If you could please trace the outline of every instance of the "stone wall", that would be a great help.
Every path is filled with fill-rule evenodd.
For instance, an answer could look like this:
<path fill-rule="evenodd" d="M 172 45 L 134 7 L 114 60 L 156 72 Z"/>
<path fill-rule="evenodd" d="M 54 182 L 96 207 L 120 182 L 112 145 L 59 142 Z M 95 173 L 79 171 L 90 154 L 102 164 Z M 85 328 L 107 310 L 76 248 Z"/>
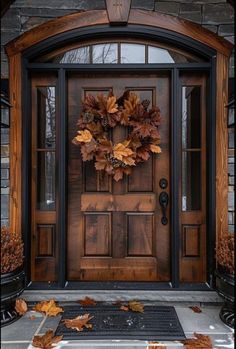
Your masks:
<path fill-rule="evenodd" d="M 79 11 L 83 11 L 95 9 L 105 9 L 105 0 L 21 0 L 16 0 L 2 18 L 2 27 L 1 32 L 2 36 L 1 57 L 1 78 L 8 78 L 8 67 L 7 58 L 3 47 L 6 43 L 25 32 L 38 25 L 54 18 Z M 160 1 L 156 0 L 132 0 L 132 7 L 137 8 L 155 11 L 179 17 L 199 24 L 223 37 L 234 44 L 234 11 L 232 6 L 225 0 L 164 0 Z M 8 223 L 9 167 L 9 153 L 8 134 L 9 130 L 2 128 L 2 143 L 1 148 L 2 154 L 1 161 L 2 165 L 1 176 L 1 199 L 2 203 L 1 224 Z M 234 178 L 233 174 L 234 152 L 232 148 L 234 139 L 234 132 L 230 128 L 229 135 L 229 189 L 229 230 L 233 230 L 234 220 Z M 234 52 L 230 59 L 229 77 L 234 77 Z"/>

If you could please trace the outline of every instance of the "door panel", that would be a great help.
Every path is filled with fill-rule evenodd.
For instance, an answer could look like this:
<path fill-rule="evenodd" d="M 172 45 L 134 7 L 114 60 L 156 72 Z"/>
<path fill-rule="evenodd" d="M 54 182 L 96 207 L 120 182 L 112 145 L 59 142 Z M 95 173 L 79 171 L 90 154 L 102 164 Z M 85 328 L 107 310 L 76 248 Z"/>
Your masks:
<path fill-rule="evenodd" d="M 68 218 L 68 238 L 67 242 L 68 267 L 67 271 L 69 280 L 100 280 L 159 281 L 170 281 L 170 230 L 169 207 L 167 213 L 168 223 L 165 227 L 161 223 L 162 212 L 157 199 L 160 192 L 159 181 L 163 176 L 169 182 L 169 128 L 170 80 L 167 74 L 138 76 L 132 75 L 102 77 L 98 75 L 93 77 L 73 73 L 68 76 Z M 147 162 L 136 167 L 132 175 L 116 183 L 111 177 L 95 170 L 93 161 L 83 163 L 80 154 L 80 149 L 70 142 L 76 134 L 76 126 L 81 110 L 81 100 L 89 93 L 95 94 L 99 92 L 108 93 L 110 89 L 119 97 L 127 88 L 140 95 L 141 100 L 150 98 L 151 104 L 159 106 L 163 117 L 160 129 L 161 136 L 162 154 L 151 156 Z M 118 126 L 111 130 L 110 136 L 113 142 L 119 142 L 127 137 L 127 128 Z M 167 190 L 169 195 L 169 184 Z"/>

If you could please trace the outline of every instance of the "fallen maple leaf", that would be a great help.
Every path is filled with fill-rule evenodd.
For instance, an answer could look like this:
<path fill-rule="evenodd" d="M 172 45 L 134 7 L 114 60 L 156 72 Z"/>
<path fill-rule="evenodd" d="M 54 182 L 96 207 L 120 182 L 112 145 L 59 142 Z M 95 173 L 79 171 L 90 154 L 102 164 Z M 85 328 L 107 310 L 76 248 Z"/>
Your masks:
<path fill-rule="evenodd" d="M 63 335 L 54 337 L 53 332 L 52 330 L 48 330 L 45 334 L 41 336 L 37 335 L 34 336 L 33 339 L 32 345 L 37 348 L 46 349 L 51 349 L 61 341 L 63 337 Z"/>
<path fill-rule="evenodd" d="M 78 302 L 82 305 L 84 306 L 88 306 L 92 305 L 93 306 L 97 304 L 95 300 L 91 298 L 86 296 L 83 300 L 79 300 Z"/>
<path fill-rule="evenodd" d="M 31 320 L 35 320 L 37 318 L 33 315 L 28 318 Z"/>
<path fill-rule="evenodd" d="M 213 348 L 210 337 L 206 335 L 195 333 L 194 332 L 194 336 L 197 338 L 192 338 L 184 340 L 181 342 L 185 345 L 186 349 L 211 349 Z"/>
<path fill-rule="evenodd" d="M 42 312 L 46 314 L 48 316 L 56 316 L 60 313 L 64 311 L 63 310 L 62 308 L 57 306 L 55 302 L 55 300 L 51 299 L 53 300 L 45 301 L 41 301 L 41 302 L 36 304 L 32 309 L 38 312 Z"/>
<path fill-rule="evenodd" d="M 15 309 L 19 315 L 23 315 L 27 312 L 28 308 L 27 304 L 24 299 L 16 299 L 15 305 Z"/>
<path fill-rule="evenodd" d="M 83 331 L 84 327 L 85 327 L 88 329 L 92 329 L 93 324 L 88 324 L 88 322 L 94 317 L 89 315 L 91 314 L 85 314 L 83 315 L 77 316 L 76 318 L 72 319 L 66 319 L 62 321 L 65 325 L 67 328 L 71 328 L 76 330 L 80 332 Z"/>
<path fill-rule="evenodd" d="M 203 311 L 197 306 L 192 306 L 188 307 L 192 310 L 194 310 L 192 311 L 196 313 L 200 313 Z"/>
<path fill-rule="evenodd" d="M 120 310 L 125 311 L 129 311 L 129 307 L 127 306 L 120 306 Z"/>
<path fill-rule="evenodd" d="M 143 304 L 137 301 L 129 301 L 128 305 L 129 309 L 135 312 L 139 312 L 143 313 L 144 312 L 144 308 Z"/>

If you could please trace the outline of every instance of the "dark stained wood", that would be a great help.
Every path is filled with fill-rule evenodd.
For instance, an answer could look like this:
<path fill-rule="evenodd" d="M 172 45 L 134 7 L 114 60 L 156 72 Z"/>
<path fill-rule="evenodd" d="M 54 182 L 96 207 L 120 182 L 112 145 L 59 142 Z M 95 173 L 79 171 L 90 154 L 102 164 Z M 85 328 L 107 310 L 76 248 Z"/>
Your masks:
<path fill-rule="evenodd" d="M 106 10 L 94 10 L 92 11 L 80 12 L 72 14 L 49 21 L 24 33 L 24 34 L 10 42 L 6 46 L 7 54 L 11 56 L 24 50 L 48 38 L 61 33 L 67 32 L 74 29 L 96 25 L 109 24 L 109 22 Z M 231 43 L 199 25 L 176 17 L 155 12 L 135 9 L 131 9 L 128 24 L 135 24 L 148 26 L 170 30 L 187 36 L 206 45 L 215 49 L 226 56 L 230 56 L 233 46 Z"/>
<path fill-rule="evenodd" d="M 21 99 L 22 74 L 21 65 L 21 55 L 17 54 L 11 58 L 9 66 L 9 77 L 10 75 L 9 83 L 10 99 L 10 103 L 12 107 L 10 111 L 10 208 L 10 226 L 11 230 L 17 232 L 18 234 L 22 234 L 22 185 L 22 139 L 22 125 L 21 110 L 22 106 Z"/>
<path fill-rule="evenodd" d="M 228 102 L 228 59 L 221 54 L 217 54 L 217 78 L 216 82 L 217 86 L 221 87 L 217 89 L 216 102 L 216 148 L 216 225 L 217 239 L 228 230 L 228 165 L 227 161 L 228 149 L 227 116 L 227 110 L 226 106 Z"/>
<path fill-rule="evenodd" d="M 68 80 L 68 120 L 69 124 L 68 133 L 69 154 L 68 167 L 68 274 L 69 280 L 134 280 L 138 281 L 163 280 L 170 280 L 170 237 L 170 223 L 166 226 L 160 225 L 161 211 L 158 202 L 160 176 L 166 177 L 169 183 L 169 151 L 170 79 L 167 74 L 144 76 L 138 74 L 101 77 L 101 76 L 71 73 Z M 147 163 L 138 165 L 135 175 L 117 182 L 108 177 L 108 185 L 101 187 L 98 175 L 102 176 L 94 169 L 94 163 L 88 167 L 86 163 L 81 163 L 80 149 L 71 143 L 72 138 L 76 135 L 76 125 L 81 108 L 81 98 L 89 91 L 96 93 L 103 91 L 107 92 L 112 88 L 115 95 L 120 96 L 126 88 L 140 94 L 141 99 L 145 97 L 147 91 L 152 91 L 150 95 L 151 104 L 155 105 L 157 100 L 163 110 L 163 120 L 160 132 L 163 140 L 163 154 L 151 157 Z M 117 126 L 112 133 L 113 142 L 119 142 L 127 137 L 127 128 Z M 141 171 L 141 178 L 138 174 L 138 166 Z M 164 237 L 162 242 L 156 237 Z M 159 263 L 159 254 L 162 258 Z"/>
<path fill-rule="evenodd" d="M 108 15 L 109 20 L 110 24 L 114 25 L 125 24 L 128 22 L 129 14 L 130 12 L 131 0 L 106 0 L 106 4 Z"/>
<path fill-rule="evenodd" d="M 206 82 L 206 78 L 203 74 L 195 75 L 191 73 L 182 74 L 181 81 L 181 86 L 201 86 L 200 102 L 201 124 L 201 149 L 200 153 L 201 159 L 200 163 L 201 167 L 200 176 L 199 178 L 194 177 L 194 180 L 200 181 L 201 198 L 200 207 L 198 210 L 181 210 L 182 206 L 182 189 L 179 196 L 180 218 L 180 232 L 181 236 L 180 243 L 181 248 L 180 251 L 180 282 L 189 282 L 193 283 L 200 282 L 206 282 L 206 105 L 207 99 Z M 192 176 L 189 172 L 187 176 Z M 181 182 L 180 184 L 180 189 L 181 189 Z M 191 195 L 195 195 L 192 192 Z"/>
<path fill-rule="evenodd" d="M 156 198 L 155 194 L 139 194 L 138 199 L 137 198 L 137 194 L 123 194 L 123 195 L 101 194 L 99 196 L 96 194 L 81 194 L 81 211 L 116 211 L 121 212 L 125 211 L 142 212 L 151 211 L 155 209 L 156 205 Z M 94 168 L 91 170 L 94 171 Z"/>

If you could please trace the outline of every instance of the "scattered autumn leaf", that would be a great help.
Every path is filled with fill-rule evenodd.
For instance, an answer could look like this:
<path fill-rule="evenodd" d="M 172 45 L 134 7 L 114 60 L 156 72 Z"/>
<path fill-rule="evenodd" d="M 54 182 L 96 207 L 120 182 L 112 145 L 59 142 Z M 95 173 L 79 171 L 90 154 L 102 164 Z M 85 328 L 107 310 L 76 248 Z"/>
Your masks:
<path fill-rule="evenodd" d="M 58 336 L 54 336 L 53 332 L 52 330 L 48 330 L 45 334 L 41 336 L 37 335 L 34 336 L 33 339 L 32 345 L 37 348 L 46 349 L 51 349 L 53 348 L 62 340 L 63 336 L 64 335 Z"/>
<path fill-rule="evenodd" d="M 35 320 L 37 318 L 33 315 L 28 318 L 31 320 Z"/>
<path fill-rule="evenodd" d="M 144 311 L 144 305 L 141 303 L 137 301 L 129 301 L 128 305 L 129 309 L 135 312 L 139 312 L 143 313 Z"/>
<path fill-rule="evenodd" d="M 21 298 L 17 299 L 16 300 L 15 305 L 15 309 L 19 315 L 23 315 L 27 312 L 28 308 L 27 304 L 24 299 L 19 299 Z"/>
<path fill-rule="evenodd" d="M 60 313 L 64 311 L 63 310 L 62 308 L 57 306 L 55 302 L 55 300 L 51 299 L 53 300 L 46 301 L 42 301 L 36 304 L 32 309 L 38 312 L 42 312 L 46 314 L 48 316 L 56 316 Z"/>
<path fill-rule="evenodd" d="M 83 315 L 77 316 L 76 318 L 72 319 L 66 319 L 62 321 L 67 328 L 71 328 L 76 330 L 80 332 L 83 331 L 84 327 L 88 329 L 92 329 L 93 324 L 88 324 L 88 322 L 94 317 L 89 315 L 91 314 L 85 314 Z"/>
<path fill-rule="evenodd" d="M 82 130 L 78 131 L 78 135 L 73 139 L 77 142 L 82 142 L 87 143 L 91 141 L 93 137 L 89 130 L 85 129 L 86 130 Z"/>
<path fill-rule="evenodd" d="M 192 310 L 194 310 L 192 311 L 196 313 L 200 313 L 203 311 L 197 306 L 192 306 L 188 307 Z"/>
<path fill-rule="evenodd" d="M 95 300 L 91 298 L 86 296 L 84 299 L 78 301 L 81 305 L 86 306 L 91 306 L 89 305 L 95 306 L 97 304 Z"/>
<path fill-rule="evenodd" d="M 129 311 L 129 307 L 127 306 L 123 306 L 125 305 L 121 306 L 120 305 L 120 310 L 125 311 Z"/>
<path fill-rule="evenodd" d="M 211 349 L 213 348 L 210 337 L 206 335 L 195 333 L 194 334 L 195 338 L 192 338 L 184 340 L 181 342 L 185 345 L 186 349 Z"/>

